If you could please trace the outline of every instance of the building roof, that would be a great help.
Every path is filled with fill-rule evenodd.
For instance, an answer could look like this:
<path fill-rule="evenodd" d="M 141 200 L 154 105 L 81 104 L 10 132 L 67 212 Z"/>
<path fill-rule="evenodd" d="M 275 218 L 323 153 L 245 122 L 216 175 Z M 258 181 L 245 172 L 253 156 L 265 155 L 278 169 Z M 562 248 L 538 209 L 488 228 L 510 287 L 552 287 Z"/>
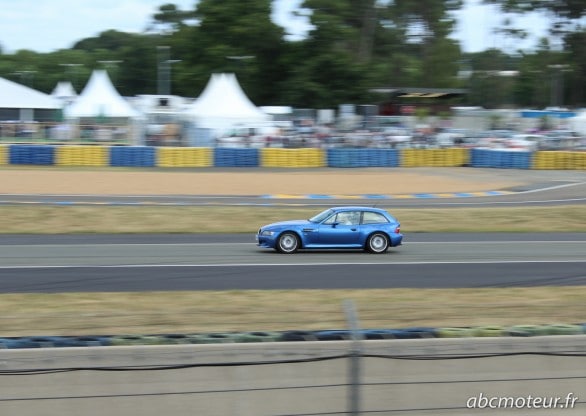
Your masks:
<path fill-rule="evenodd" d="M 4 78 L 0 78 L 0 108 L 25 109 L 58 109 L 62 106 L 60 102 L 49 95 L 28 87 Z"/>

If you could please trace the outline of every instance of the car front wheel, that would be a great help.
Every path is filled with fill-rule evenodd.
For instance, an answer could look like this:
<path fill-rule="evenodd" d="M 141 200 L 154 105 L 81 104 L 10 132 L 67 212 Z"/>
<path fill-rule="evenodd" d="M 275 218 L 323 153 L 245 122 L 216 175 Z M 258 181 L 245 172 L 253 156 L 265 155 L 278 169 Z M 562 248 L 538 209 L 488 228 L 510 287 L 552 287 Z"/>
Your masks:
<path fill-rule="evenodd" d="M 368 238 L 367 245 L 367 250 L 372 253 L 379 254 L 386 252 L 389 246 L 389 241 L 387 236 L 381 233 L 374 233 Z"/>
<path fill-rule="evenodd" d="M 289 254 L 296 252 L 299 247 L 299 240 L 297 236 L 293 233 L 286 232 L 281 235 L 278 240 L 277 250 L 282 253 Z"/>

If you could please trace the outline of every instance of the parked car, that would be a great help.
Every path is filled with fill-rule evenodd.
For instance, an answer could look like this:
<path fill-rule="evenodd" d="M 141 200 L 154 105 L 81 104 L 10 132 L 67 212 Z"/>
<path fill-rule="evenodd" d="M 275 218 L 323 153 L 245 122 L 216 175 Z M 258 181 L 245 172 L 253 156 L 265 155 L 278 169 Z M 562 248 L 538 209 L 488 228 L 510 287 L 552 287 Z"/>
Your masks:
<path fill-rule="evenodd" d="M 371 253 L 380 254 L 386 252 L 389 247 L 395 247 L 402 244 L 403 235 L 400 233 L 400 222 L 384 209 L 370 207 L 350 206 L 328 208 L 308 220 L 298 220 L 278 222 L 262 226 L 256 236 L 257 246 L 274 249 L 279 252 L 288 254 L 293 253 L 300 249 L 362 249 Z"/>

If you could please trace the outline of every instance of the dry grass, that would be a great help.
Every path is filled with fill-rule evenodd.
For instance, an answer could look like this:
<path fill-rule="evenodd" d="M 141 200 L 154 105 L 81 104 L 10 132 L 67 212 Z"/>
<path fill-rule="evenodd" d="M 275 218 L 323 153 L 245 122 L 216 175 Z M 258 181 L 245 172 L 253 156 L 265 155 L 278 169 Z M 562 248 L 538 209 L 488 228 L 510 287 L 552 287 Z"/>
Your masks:
<path fill-rule="evenodd" d="M 244 233 L 255 232 L 260 225 L 285 219 L 308 218 L 317 212 L 320 208 L 246 207 L 156 207 L 108 206 L 104 207 L 70 206 L 5 206 L 0 207 L 0 233 L 25 233 L 46 234 L 79 233 Z M 580 205 L 549 207 L 501 208 L 403 209 L 391 210 L 400 221 L 404 232 L 520 232 L 546 231 L 551 232 L 586 232 L 586 210 Z"/>
<path fill-rule="evenodd" d="M 473 289 L 387 289 L 363 290 L 231 291 L 190 292 L 31 294 L 0 294 L 1 336 L 47 335 L 135 334 L 217 332 L 258 330 L 319 329 L 345 328 L 346 324 L 342 305 L 344 300 L 351 299 L 356 305 L 361 326 L 365 328 L 396 328 L 414 326 L 470 326 L 585 322 L 583 300 L 586 296 L 586 287 L 549 287 L 543 288 Z"/>

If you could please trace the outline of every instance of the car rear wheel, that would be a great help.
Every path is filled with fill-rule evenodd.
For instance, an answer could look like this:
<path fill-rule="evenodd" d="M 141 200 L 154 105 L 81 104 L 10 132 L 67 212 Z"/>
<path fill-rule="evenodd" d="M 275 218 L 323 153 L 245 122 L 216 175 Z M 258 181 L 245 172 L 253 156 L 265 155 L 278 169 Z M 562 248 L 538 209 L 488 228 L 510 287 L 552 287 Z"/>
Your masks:
<path fill-rule="evenodd" d="M 278 241 L 277 250 L 282 253 L 289 254 L 296 252 L 299 247 L 299 240 L 296 234 L 289 232 L 285 232 L 279 237 Z"/>
<path fill-rule="evenodd" d="M 374 233 L 368 238 L 367 245 L 367 250 L 372 253 L 379 254 L 386 252 L 389 246 L 389 242 L 388 238 L 385 234 L 379 233 Z"/>

